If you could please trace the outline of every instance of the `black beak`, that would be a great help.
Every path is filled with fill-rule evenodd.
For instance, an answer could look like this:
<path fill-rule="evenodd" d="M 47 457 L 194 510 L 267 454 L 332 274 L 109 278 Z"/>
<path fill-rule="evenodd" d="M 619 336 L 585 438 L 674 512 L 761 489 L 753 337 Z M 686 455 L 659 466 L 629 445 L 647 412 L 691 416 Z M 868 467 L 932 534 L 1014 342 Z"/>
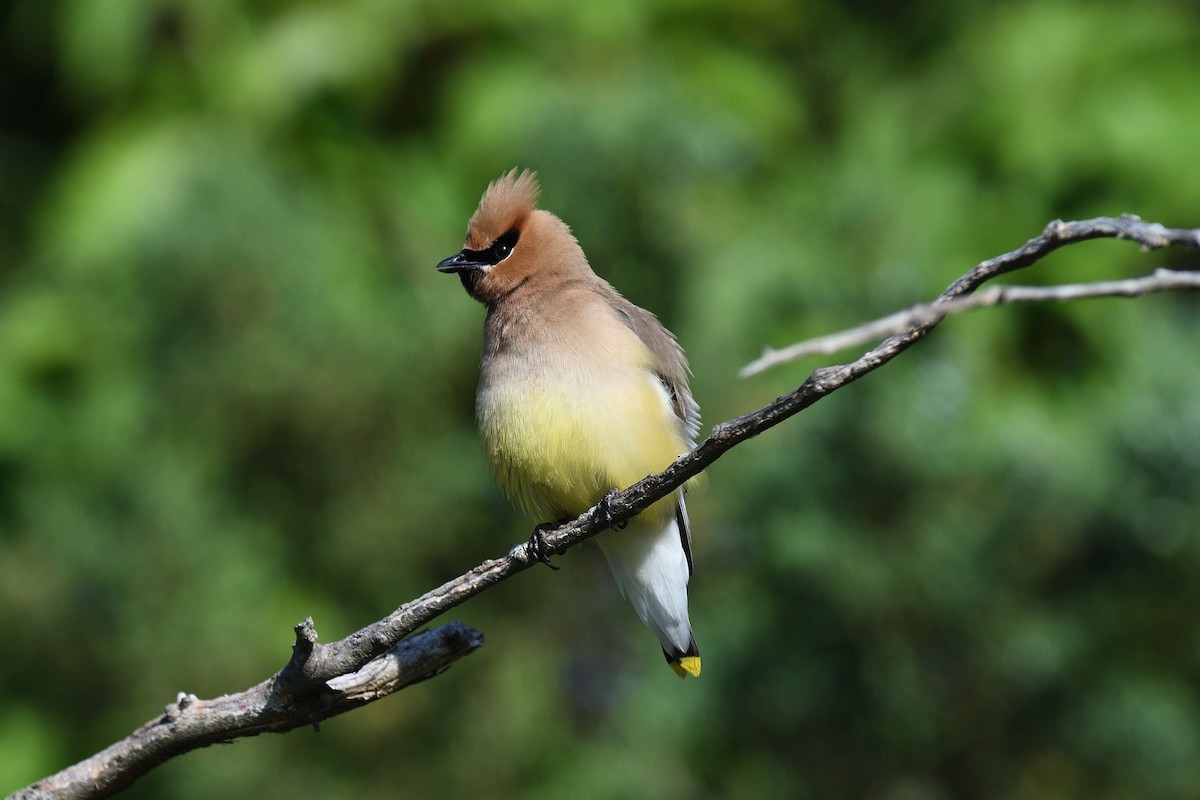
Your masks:
<path fill-rule="evenodd" d="M 490 265 L 478 260 L 470 251 L 464 250 L 463 251 L 443 260 L 436 265 L 436 269 L 440 272 L 447 273 L 459 273 L 470 270 L 484 267 Z"/>

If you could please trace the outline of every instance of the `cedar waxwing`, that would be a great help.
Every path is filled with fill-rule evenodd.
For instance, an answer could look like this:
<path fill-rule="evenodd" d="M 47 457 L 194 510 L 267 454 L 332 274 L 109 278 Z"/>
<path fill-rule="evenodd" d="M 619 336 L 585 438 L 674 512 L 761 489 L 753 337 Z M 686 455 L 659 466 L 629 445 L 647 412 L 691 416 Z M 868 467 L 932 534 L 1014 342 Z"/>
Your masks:
<path fill-rule="evenodd" d="M 438 271 L 457 274 L 469 295 L 487 307 L 476 415 L 490 470 L 507 497 L 543 522 L 578 517 L 615 489 L 622 489 L 664 468 L 694 447 L 700 411 L 689 390 L 687 360 L 675 337 L 652 314 L 629 302 L 593 271 L 569 227 L 555 215 L 535 207 L 540 191 L 534 172 L 513 170 L 490 184 L 470 220 L 463 251 L 437 264 Z M 687 613 L 687 586 L 692 570 L 691 540 L 683 490 L 653 504 L 621 529 L 604 532 L 597 539 L 620 591 L 659 640 L 669 665 L 681 677 L 701 674 L 701 661 Z"/>

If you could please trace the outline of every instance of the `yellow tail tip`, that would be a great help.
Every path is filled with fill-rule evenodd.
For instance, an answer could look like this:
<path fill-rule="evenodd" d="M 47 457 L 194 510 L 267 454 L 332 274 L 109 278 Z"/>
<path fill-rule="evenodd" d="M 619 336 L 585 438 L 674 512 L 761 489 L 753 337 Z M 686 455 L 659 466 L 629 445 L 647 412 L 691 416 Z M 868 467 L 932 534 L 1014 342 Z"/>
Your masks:
<path fill-rule="evenodd" d="M 668 662 L 672 669 L 680 678 L 684 678 L 690 675 L 694 677 L 699 677 L 701 673 L 701 659 L 697 656 L 686 656 L 677 661 Z"/>

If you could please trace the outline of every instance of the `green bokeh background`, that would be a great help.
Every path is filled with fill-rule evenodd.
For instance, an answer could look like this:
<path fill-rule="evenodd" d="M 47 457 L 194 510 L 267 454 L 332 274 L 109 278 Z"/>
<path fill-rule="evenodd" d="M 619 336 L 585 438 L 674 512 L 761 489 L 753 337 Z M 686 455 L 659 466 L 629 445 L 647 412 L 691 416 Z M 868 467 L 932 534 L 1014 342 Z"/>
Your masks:
<path fill-rule="evenodd" d="M 632 0 L 599 3 L 363 0 L 336 3 L 216 0 L 7 0 L 0 9 L 0 791 L 11 791 L 100 749 L 159 712 L 181 690 L 209 696 L 247 688 L 286 662 L 294 623 L 311 614 L 324 640 L 338 638 L 525 537 L 530 526 L 491 487 L 471 422 L 483 310 L 432 265 L 457 248 L 485 183 L 516 164 L 540 171 L 544 204 L 571 224 L 598 272 L 668 323 L 688 350 L 707 424 L 754 409 L 798 384 L 818 359 L 742 382 L 734 376 L 763 347 L 836 330 L 931 297 L 975 262 L 1018 246 L 1050 220 L 1129 212 L 1171 225 L 1200 226 L 1200 12 L 1194 3 L 1045 0 L 930 3 Z M 188 754 L 157 770 L 127 793 L 136 798 L 386 797 L 661 798 L 1192 798 L 1200 788 L 1200 309 L 1196 296 L 988 310 L 950 321 L 913 352 L 717 462 L 692 506 L 697 566 L 691 612 L 706 659 L 701 680 L 678 681 L 611 585 L 597 550 L 586 546 L 473 600 L 452 615 L 486 632 L 487 646 L 437 679 L 322 726 Z M 1018 279 L 1027 282 L 1098 281 L 1168 267 L 1200 269 L 1198 256 L 1101 241 L 1069 248 Z"/>

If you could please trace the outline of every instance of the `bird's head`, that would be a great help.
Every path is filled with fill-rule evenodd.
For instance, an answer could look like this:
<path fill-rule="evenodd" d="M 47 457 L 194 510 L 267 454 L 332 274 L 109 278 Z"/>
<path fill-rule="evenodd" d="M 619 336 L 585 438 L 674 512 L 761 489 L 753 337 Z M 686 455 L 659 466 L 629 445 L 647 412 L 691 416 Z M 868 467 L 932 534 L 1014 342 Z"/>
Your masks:
<path fill-rule="evenodd" d="M 446 273 L 457 273 L 464 287 L 472 297 L 487 305 L 494 305 L 534 279 L 578 268 L 590 269 L 574 237 L 565 223 L 551 213 L 536 208 L 540 190 L 535 172 L 514 169 L 489 184 L 469 222 L 463 250 L 437 264 L 437 270 Z"/>

